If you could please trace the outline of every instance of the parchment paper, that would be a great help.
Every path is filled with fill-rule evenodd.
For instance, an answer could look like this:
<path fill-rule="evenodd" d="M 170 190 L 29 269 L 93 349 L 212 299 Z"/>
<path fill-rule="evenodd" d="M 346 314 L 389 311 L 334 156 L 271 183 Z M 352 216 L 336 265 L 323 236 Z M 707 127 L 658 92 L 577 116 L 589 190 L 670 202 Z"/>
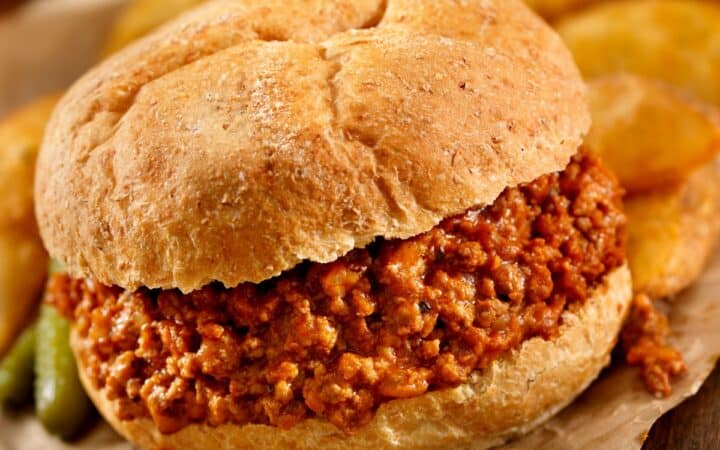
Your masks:
<path fill-rule="evenodd" d="M 685 357 L 689 368 L 688 374 L 674 385 L 674 395 L 665 399 L 652 398 L 644 389 L 634 369 L 618 365 L 608 368 L 590 389 L 559 415 L 529 435 L 507 446 L 520 450 L 611 449 L 639 449 L 652 424 L 664 413 L 698 390 L 713 368 L 720 354 L 720 251 L 702 278 L 691 290 L 677 298 L 671 306 L 670 319 L 674 343 Z M 63 87 L 93 62 L 112 15 L 125 0 L 36 0 L 29 5 L 0 18 L 0 115 L 19 102 L 39 93 Z M 82 440 L 70 445 L 48 436 L 30 412 L 13 417 L 0 416 L 0 450 L 53 450 L 58 449 L 129 450 L 130 446 L 101 422 Z"/>

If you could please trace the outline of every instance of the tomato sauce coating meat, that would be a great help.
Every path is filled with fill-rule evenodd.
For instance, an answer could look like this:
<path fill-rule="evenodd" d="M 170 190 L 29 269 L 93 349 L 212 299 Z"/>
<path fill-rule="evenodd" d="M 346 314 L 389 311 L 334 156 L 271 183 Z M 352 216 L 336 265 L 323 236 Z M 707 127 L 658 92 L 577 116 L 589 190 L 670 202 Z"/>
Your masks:
<path fill-rule="evenodd" d="M 563 172 L 543 176 L 528 184 L 506 190 L 490 207 L 472 209 L 446 220 L 428 232 L 406 240 L 380 240 L 328 264 L 306 263 L 262 284 L 244 284 L 230 290 L 214 284 L 186 295 L 174 290 L 163 291 L 142 289 L 134 292 L 58 275 L 50 281 L 48 299 L 73 319 L 87 376 L 97 388 L 106 388 L 111 400 L 118 401 L 121 418 L 151 417 L 163 433 L 173 433 L 191 423 L 259 423 L 288 428 L 308 417 L 322 417 L 347 432 L 368 422 L 381 403 L 465 383 L 473 371 L 483 369 L 530 338 L 552 339 L 557 335 L 564 311 L 579 309 L 606 274 L 623 264 L 625 219 L 621 209 L 621 190 L 612 176 L 591 156 L 580 152 Z"/>
<path fill-rule="evenodd" d="M 621 334 L 621 347 L 627 364 L 640 367 L 640 375 L 648 391 L 658 397 L 664 397 L 670 395 L 672 391 L 671 381 L 686 372 L 687 368 L 681 354 L 675 349 L 668 345 L 667 341 L 670 331 L 667 317 L 661 312 L 656 309 L 650 298 L 645 295 L 636 295 L 631 306 L 630 314 Z"/>

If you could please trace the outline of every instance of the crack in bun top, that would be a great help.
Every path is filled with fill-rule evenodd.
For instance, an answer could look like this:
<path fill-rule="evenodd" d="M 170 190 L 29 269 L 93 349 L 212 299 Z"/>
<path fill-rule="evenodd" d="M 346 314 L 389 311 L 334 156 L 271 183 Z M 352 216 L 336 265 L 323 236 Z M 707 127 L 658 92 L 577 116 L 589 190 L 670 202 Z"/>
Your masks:
<path fill-rule="evenodd" d="M 65 263 L 71 275 L 125 288 L 178 288 L 187 292 L 217 280 L 228 286 L 266 280 L 304 261 L 329 262 L 380 237 L 406 238 L 428 230 L 444 219 L 472 207 L 490 204 L 504 189 L 563 168 L 576 150 L 589 125 L 583 84 L 570 55 L 553 31 L 517 0 L 228 0 L 209 3 L 185 15 L 94 68 L 69 90 L 51 118 L 39 159 L 36 180 L 36 210 L 41 233 L 51 254 Z"/>

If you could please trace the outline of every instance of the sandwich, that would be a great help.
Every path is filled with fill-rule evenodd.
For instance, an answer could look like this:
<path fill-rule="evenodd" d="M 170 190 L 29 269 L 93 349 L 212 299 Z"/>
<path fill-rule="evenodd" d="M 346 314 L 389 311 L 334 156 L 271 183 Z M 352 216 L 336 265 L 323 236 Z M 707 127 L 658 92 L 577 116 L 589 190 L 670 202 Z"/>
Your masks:
<path fill-rule="evenodd" d="M 82 382 L 98 409 L 114 428 L 136 446 L 149 449 L 314 448 L 482 448 L 499 444 L 533 428 L 575 399 L 606 365 L 631 301 L 631 283 L 625 260 L 625 219 L 618 180 L 580 146 L 590 124 L 584 85 L 570 55 L 556 34 L 519 0 L 237 0 L 206 3 L 108 59 L 80 79 L 61 100 L 50 121 L 38 160 L 35 189 L 37 222 L 46 248 L 68 271 L 49 280 L 47 299 L 72 321 L 72 344 Z"/>

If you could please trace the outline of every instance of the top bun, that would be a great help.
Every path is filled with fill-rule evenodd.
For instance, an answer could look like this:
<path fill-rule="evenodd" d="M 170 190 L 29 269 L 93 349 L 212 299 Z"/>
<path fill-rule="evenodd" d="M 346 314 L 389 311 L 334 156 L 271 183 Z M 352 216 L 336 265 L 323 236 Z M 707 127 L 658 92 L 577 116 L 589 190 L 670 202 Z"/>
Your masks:
<path fill-rule="evenodd" d="M 506 188 L 564 168 L 590 125 L 583 83 L 568 51 L 554 32 L 518 0 L 226 0 L 207 3 L 104 62 L 80 79 L 61 101 L 50 122 L 39 158 L 36 179 L 36 210 L 42 236 L 51 254 L 63 262 L 74 277 L 91 277 L 102 283 L 134 289 L 140 286 L 191 291 L 215 280 L 229 286 L 266 280 L 306 260 L 328 262 L 379 237 L 405 238 L 427 231 L 444 219 L 472 207 L 490 204 Z"/>

